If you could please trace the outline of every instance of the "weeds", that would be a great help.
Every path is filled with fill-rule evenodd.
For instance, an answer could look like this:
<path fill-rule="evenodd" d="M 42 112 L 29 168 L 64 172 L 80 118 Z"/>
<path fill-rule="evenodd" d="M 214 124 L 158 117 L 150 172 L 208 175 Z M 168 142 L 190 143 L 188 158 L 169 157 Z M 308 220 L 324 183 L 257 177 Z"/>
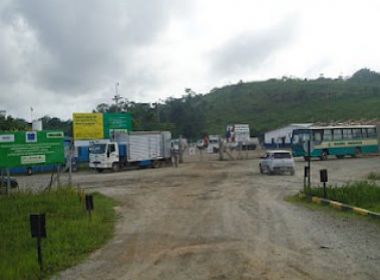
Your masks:
<path fill-rule="evenodd" d="M 103 244 L 112 236 L 115 219 L 115 214 L 113 209 L 114 203 L 111 199 L 99 194 L 94 194 L 94 211 L 90 222 L 84 206 L 84 202 L 80 202 L 80 198 L 76 190 L 69 188 L 63 188 L 58 190 L 36 194 L 25 192 L 0 198 L 0 279 L 39 279 L 40 275 L 36 254 L 36 241 L 31 238 L 29 219 L 29 214 L 36 213 L 46 213 L 46 222 L 47 238 L 42 241 L 44 264 L 44 278 L 58 271 L 78 263 L 89 253 Z"/>
<path fill-rule="evenodd" d="M 327 198 L 333 200 L 374 211 L 380 212 L 380 187 L 373 182 L 361 181 L 359 182 L 347 184 L 341 187 L 335 186 L 327 186 Z M 323 197 L 323 187 L 318 186 L 311 188 L 310 193 L 313 196 Z"/>
<path fill-rule="evenodd" d="M 367 177 L 369 180 L 380 180 L 380 173 L 372 172 L 370 172 Z"/>

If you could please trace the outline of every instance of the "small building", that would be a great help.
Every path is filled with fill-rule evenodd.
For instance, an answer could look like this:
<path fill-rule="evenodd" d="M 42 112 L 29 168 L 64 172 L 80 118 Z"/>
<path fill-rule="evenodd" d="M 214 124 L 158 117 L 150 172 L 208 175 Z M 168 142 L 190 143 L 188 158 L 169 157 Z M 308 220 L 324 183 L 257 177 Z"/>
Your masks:
<path fill-rule="evenodd" d="M 293 123 L 281 128 L 266 132 L 264 136 L 264 146 L 267 148 L 279 148 L 290 147 L 293 130 L 297 129 L 308 128 L 314 124 L 310 123 Z"/>

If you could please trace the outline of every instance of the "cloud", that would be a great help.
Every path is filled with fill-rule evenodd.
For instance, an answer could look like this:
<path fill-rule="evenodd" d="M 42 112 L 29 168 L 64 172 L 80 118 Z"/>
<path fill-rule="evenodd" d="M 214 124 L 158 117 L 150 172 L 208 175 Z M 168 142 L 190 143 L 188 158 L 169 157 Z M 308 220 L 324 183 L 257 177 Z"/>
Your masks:
<path fill-rule="evenodd" d="M 82 96 L 89 96 L 109 90 L 110 85 L 118 81 L 123 85 L 128 85 L 129 89 L 136 94 L 142 90 L 140 85 L 155 85 L 158 79 L 151 69 L 150 64 L 141 54 L 142 50 L 154 44 L 173 18 L 182 16 L 190 11 L 190 0 L 184 1 L 180 4 L 173 0 L 163 0 L 147 2 L 136 0 L 116 0 L 111 3 L 103 0 L 86 0 L 67 3 L 65 0 L 37 1 L 14 0 L 0 4 L 0 64 L 0 77 L 1 89 L 14 90 L 22 83 L 25 90 L 24 95 L 34 95 L 39 92 L 50 99 L 61 100 L 65 98 L 76 98 Z M 6 104 L 10 108 L 16 108 L 21 101 L 10 99 L 1 93 L 0 100 L 1 104 Z"/>
<path fill-rule="evenodd" d="M 292 42 L 295 37 L 297 20 L 294 16 L 290 17 L 288 16 L 285 20 L 270 28 L 259 31 L 248 31 L 239 34 L 231 38 L 221 46 L 213 50 L 210 55 L 211 57 L 211 70 L 218 76 L 238 75 L 253 71 L 260 67 L 261 64 L 276 54 L 276 52 L 286 47 Z"/>

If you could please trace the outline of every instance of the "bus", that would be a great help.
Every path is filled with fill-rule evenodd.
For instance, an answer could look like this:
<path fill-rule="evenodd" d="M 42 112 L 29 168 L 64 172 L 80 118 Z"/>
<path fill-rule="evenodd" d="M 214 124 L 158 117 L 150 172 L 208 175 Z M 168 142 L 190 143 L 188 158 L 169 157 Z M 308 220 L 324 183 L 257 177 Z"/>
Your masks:
<path fill-rule="evenodd" d="M 294 129 L 292 136 L 292 152 L 294 157 L 304 157 L 306 161 L 308 159 L 307 146 L 307 142 L 311 139 L 311 158 L 317 157 L 324 161 L 330 156 L 334 156 L 338 158 L 343 158 L 347 156 L 355 157 L 362 154 L 379 153 L 379 139 L 377 134 L 375 125 L 337 125 L 335 126 L 313 126 L 303 129 Z"/>

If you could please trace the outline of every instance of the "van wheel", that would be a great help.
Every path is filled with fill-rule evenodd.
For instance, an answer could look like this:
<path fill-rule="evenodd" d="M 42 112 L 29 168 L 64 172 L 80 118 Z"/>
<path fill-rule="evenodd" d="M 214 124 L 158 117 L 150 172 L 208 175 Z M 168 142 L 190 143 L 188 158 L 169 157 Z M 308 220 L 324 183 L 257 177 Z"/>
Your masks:
<path fill-rule="evenodd" d="M 261 165 L 259 165 L 260 173 L 263 174 L 264 174 L 264 171 Z"/>
<path fill-rule="evenodd" d="M 322 161 L 329 159 L 328 158 L 328 152 L 325 150 L 324 150 L 321 155 L 320 158 Z"/>
<path fill-rule="evenodd" d="M 101 168 L 100 168 L 96 168 L 96 171 L 99 173 L 101 173 L 105 170 Z"/>

